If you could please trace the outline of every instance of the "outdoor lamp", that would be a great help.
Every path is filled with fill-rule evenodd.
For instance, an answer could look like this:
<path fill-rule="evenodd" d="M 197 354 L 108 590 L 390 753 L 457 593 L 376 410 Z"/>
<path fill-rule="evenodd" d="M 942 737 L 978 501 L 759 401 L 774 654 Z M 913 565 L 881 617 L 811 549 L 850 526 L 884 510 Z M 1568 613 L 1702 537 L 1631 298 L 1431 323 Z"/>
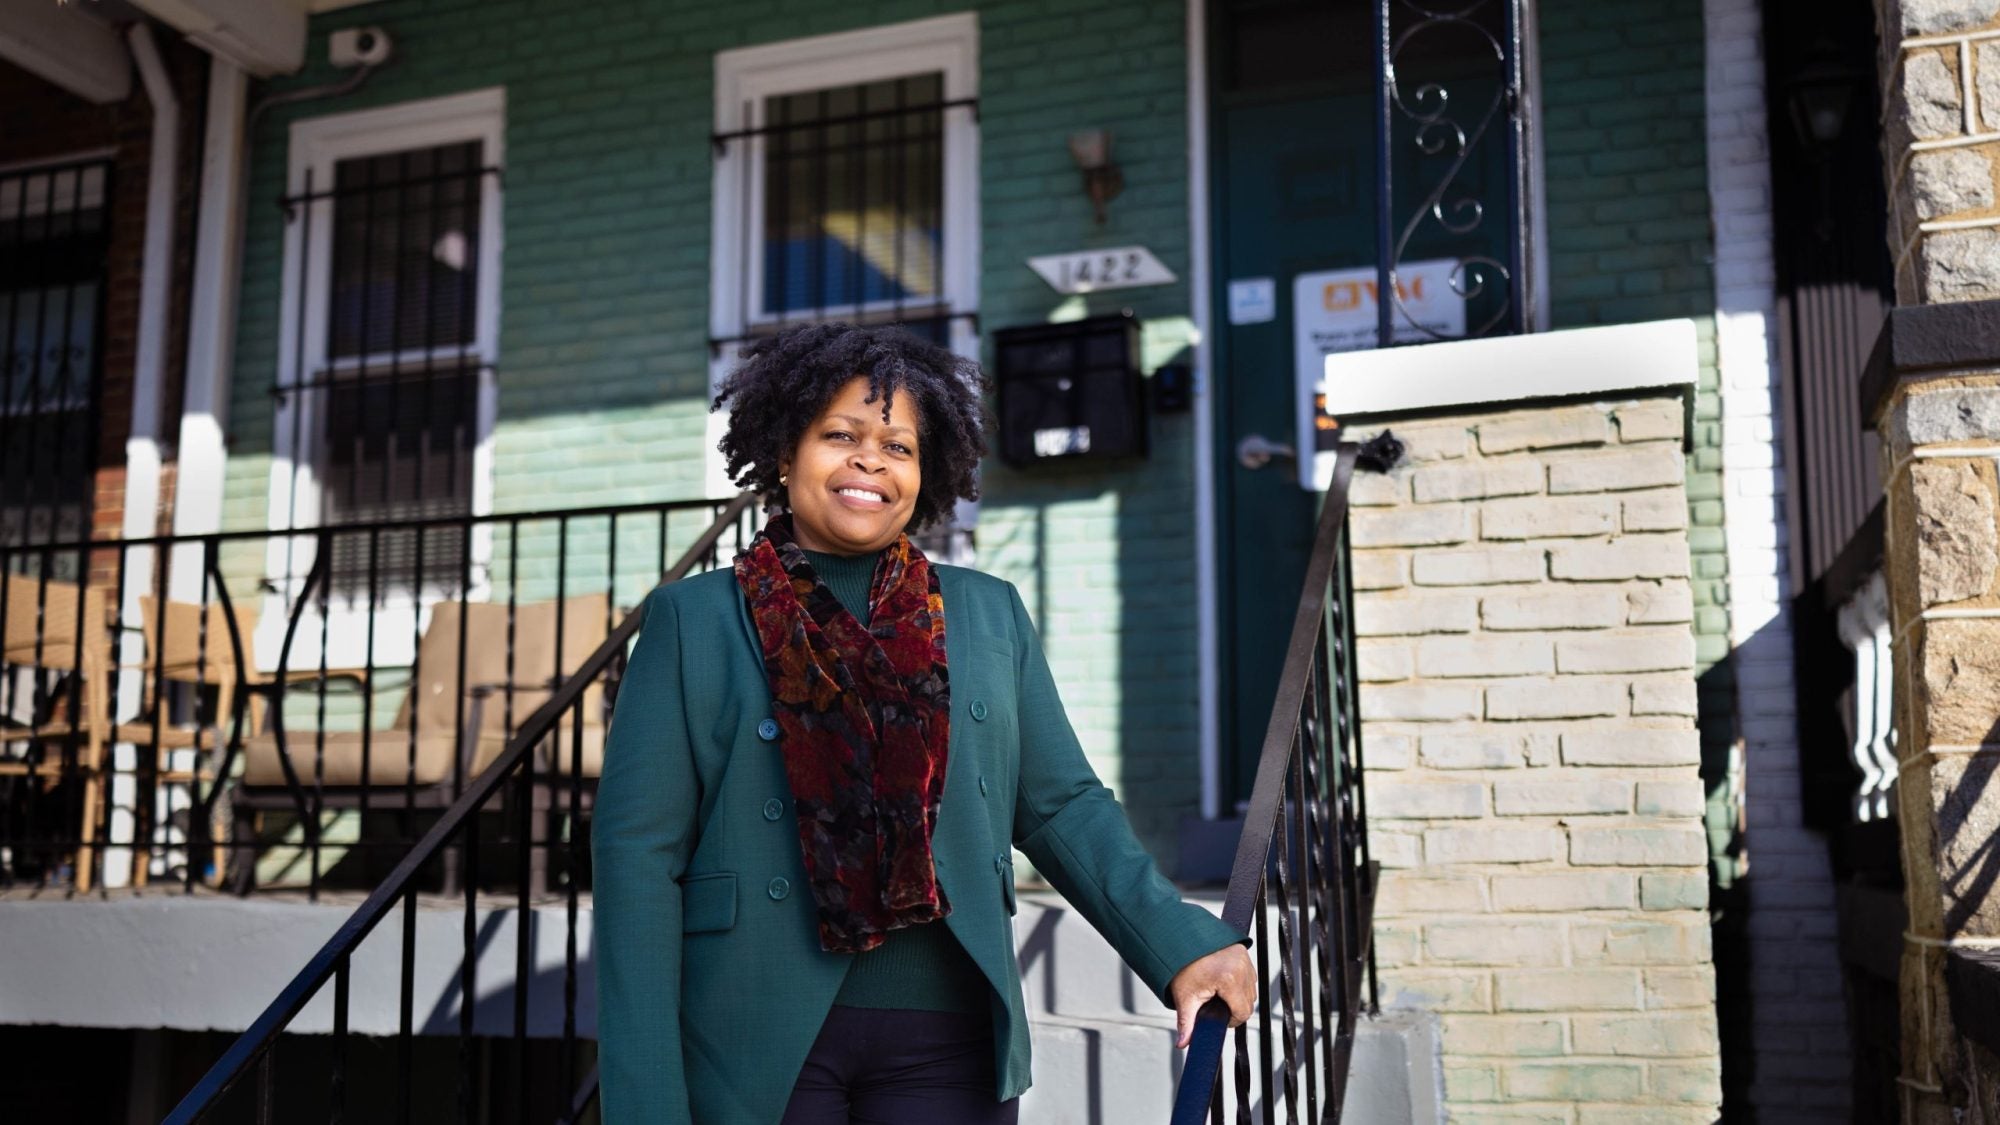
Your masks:
<path fill-rule="evenodd" d="M 1830 241 L 1835 233 L 1834 176 L 1832 157 L 1846 128 L 1849 111 L 1863 77 L 1857 70 L 1843 65 L 1837 47 L 1823 39 L 1807 51 L 1805 61 L 1785 84 L 1785 98 L 1801 154 L 1817 184 L 1819 200 L 1813 230 L 1815 237 L 1822 242 Z"/>
<path fill-rule="evenodd" d="M 1813 48 L 1806 63 L 1787 83 L 1787 103 L 1802 149 L 1811 157 L 1824 158 L 1843 134 L 1859 76 L 1851 69 L 1841 65 L 1831 45 L 1823 43 Z"/>
<path fill-rule="evenodd" d="M 1111 132 L 1101 128 L 1072 134 L 1067 141 L 1073 159 L 1082 172 L 1085 190 L 1093 205 L 1096 223 L 1101 226 L 1106 222 L 1106 204 L 1123 190 L 1122 170 L 1110 160 Z"/>

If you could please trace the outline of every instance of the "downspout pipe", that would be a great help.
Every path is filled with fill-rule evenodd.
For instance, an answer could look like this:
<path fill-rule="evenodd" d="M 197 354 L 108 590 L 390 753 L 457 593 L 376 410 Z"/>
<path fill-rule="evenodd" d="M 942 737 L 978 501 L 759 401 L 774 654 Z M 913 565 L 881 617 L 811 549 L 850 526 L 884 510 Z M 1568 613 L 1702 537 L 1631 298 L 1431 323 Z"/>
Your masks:
<path fill-rule="evenodd" d="M 363 86 L 376 67 L 364 65 L 339 82 L 265 96 L 254 103 L 248 102 L 248 76 L 242 67 L 221 54 L 211 54 L 202 156 L 192 289 L 189 312 L 187 368 L 179 429 L 172 529 L 176 536 L 195 536 L 221 531 L 229 413 L 246 198 L 249 137 L 260 115 L 273 107 L 349 93 Z M 169 581 L 170 595 L 179 600 L 202 601 L 201 547 L 197 544 L 176 546 Z"/>
<path fill-rule="evenodd" d="M 130 427 L 127 439 L 122 536 L 127 539 L 151 537 L 157 533 L 162 458 L 160 448 L 174 241 L 175 193 L 178 176 L 180 108 L 148 24 L 136 21 L 127 31 L 127 42 L 153 110 Z M 144 880 L 144 871 L 135 872 L 133 862 L 136 833 L 136 748 L 122 743 L 113 747 L 108 839 L 111 845 L 102 855 L 104 885 L 116 887 Z M 155 551 L 150 548 L 132 548 L 126 558 L 120 600 L 121 622 L 140 621 L 139 598 L 151 585 Z M 119 722 L 130 721 L 139 711 L 140 675 L 120 676 L 114 715 Z M 117 660 L 122 667 L 133 668 L 143 664 L 143 643 L 136 627 L 119 631 Z"/>
<path fill-rule="evenodd" d="M 142 22 L 131 25 L 126 38 L 152 107 L 153 115 L 130 430 L 127 441 L 127 473 L 122 531 L 128 539 L 155 535 L 159 494 L 161 419 L 166 370 L 168 313 L 170 308 L 175 192 L 178 170 L 180 110 L 149 26 Z"/>
<path fill-rule="evenodd" d="M 247 77 L 243 69 L 225 57 L 211 56 L 194 251 L 193 286 L 189 307 L 187 368 L 179 430 L 172 527 L 177 536 L 201 535 L 221 530 L 226 444 L 245 195 Z M 176 547 L 169 580 L 170 596 L 190 603 L 203 600 L 202 552 L 199 543 Z"/>

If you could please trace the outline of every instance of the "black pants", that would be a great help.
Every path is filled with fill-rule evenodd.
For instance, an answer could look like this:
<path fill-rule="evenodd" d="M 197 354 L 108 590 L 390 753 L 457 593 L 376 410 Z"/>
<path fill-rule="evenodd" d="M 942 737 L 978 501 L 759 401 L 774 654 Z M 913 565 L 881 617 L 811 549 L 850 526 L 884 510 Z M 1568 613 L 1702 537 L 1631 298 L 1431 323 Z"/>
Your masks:
<path fill-rule="evenodd" d="M 996 1103 L 993 1040 L 989 1015 L 837 1006 L 833 1006 L 799 1074 L 781 1125 L 1016 1125 L 1019 1099 Z"/>

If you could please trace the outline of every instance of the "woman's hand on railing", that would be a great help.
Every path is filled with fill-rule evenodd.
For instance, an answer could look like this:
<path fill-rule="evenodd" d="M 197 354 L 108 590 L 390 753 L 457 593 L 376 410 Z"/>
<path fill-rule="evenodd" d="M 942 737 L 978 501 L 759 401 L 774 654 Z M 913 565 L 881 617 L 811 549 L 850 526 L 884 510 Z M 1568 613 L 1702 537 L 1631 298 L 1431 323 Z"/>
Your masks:
<path fill-rule="evenodd" d="M 1211 999 L 1220 999 L 1228 1006 L 1232 1028 L 1247 1022 L 1252 1014 L 1257 998 L 1256 971 L 1243 945 L 1231 945 L 1200 958 L 1183 967 L 1169 982 L 1168 991 L 1177 1010 L 1177 1046 L 1184 1049 L 1189 1045 L 1200 1009 Z"/>

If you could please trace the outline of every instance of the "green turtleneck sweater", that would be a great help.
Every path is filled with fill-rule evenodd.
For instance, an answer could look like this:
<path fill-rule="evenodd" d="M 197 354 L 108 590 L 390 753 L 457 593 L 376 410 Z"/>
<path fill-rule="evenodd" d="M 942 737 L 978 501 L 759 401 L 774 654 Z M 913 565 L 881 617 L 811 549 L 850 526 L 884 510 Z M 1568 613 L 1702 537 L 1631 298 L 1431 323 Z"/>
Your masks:
<path fill-rule="evenodd" d="M 834 1003 L 856 1007 L 972 1012 L 987 1010 L 991 990 L 982 972 L 942 921 L 893 930 L 879 948 L 855 956 Z M 807 561 L 844 607 L 865 624 L 868 617 L 868 599 L 878 555 L 840 556 L 806 550 Z"/>

